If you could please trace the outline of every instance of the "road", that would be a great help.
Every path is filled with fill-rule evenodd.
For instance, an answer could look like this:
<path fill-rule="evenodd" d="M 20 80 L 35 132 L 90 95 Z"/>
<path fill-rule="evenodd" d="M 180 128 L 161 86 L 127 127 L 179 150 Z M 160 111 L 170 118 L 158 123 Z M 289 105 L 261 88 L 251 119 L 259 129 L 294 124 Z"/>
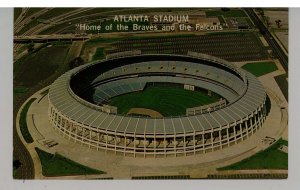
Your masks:
<path fill-rule="evenodd" d="M 283 67 L 286 72 L 287 74 L 288 72 L 288 58 L 277 42 L 272 36 L 272 35 L 268 29 L 255 13 L 253 9 L 249 8 L 246 8 L 245 10 L 251 19 L 258 28 L 270 46 L 273 50 L 274 55 L 278 58 Z"/>
<path fill-rule="evenodd" d="M 78 36 L 74 34 L 55 34 L 51 35 L 39 35 L 21 36 L 14 36 L 14 43 L 28 43 L 32 42 L 37 43 L 47 42 L 56 41 L 82 41 L 86 40 L 90 38 L 90 34 L 89 36 L 87 35 L 84 36 L 80 35 Z"/>

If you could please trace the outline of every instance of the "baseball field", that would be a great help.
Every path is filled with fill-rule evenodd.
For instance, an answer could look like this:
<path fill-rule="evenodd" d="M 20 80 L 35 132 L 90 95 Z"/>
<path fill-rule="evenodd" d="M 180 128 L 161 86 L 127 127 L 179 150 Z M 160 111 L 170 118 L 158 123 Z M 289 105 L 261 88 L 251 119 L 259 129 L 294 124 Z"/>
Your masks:
<path fill-rule="evenodd" d="M 215 94 L 211 96 L 204 92 L 186 90 L 182 88 L 178 87 L 167 87 L 153 86 L 149 86 L 142 91 L 129 93 L 114 97 L 109 100 L 110 105 L 118 107 L 118 114 L 128 114 L 129 111 L 134 108 L 144 108 L 153 110 L 159 113 L 165 117 L 173 116 L 186 115 L 186 108 L 194 107 L 209 104 L 218 101 L 221 97 Z"/>

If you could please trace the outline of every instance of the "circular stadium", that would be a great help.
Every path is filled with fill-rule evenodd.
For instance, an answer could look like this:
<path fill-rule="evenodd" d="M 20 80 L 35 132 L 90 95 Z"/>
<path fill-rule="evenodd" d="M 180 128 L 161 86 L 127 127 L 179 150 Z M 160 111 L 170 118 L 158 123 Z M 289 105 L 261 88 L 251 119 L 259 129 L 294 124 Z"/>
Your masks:
<path fill-rule="evenodd" d="M 51 86 L 49 90 L 49 119 L 53 128 L 66 138 L 95 149 L 107 151 L 126 156 L 137 157 L 167 157 L 186 156 L 207 153 L 223 149 L 236 144 L 246 139 L 258 130 L 266 119 L 266 97 L 265 89 L 255 76 L 244 70 L 239 68 L 224 60 L 211 56 L 190 51 L 187 55 L 163 55 L 151 54 L 143 55 L 138 52 L 125 52 L 109 56 L 104 60 L 81 66 L 71 70 L 59 77 Z"/>

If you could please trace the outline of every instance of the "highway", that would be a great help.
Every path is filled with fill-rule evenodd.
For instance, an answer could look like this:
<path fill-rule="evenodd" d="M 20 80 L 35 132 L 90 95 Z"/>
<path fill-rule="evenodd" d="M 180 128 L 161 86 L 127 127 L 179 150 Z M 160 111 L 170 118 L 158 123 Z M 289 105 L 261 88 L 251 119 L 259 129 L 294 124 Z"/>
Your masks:
<path fill-rule="evenodd" d="M 245 10 L 251 19 L 258 28 L 265 39 L 273 50 L 273 54 L 278 58 L 283 67 L 286 72 L 287 74 L 288 72 L 288 57 L 284 52 L 280 46 L 277 42 L 272 36 L 272 35 L 268 29 L 255 13 L 253 9 L 251 8 L 246 8 Z"/>
<path fill-rule="evenodd" d="M 56 34 L 52 35 L 41 35 L 19 36 L 14 36 L 14 43 L 31 43 L 29 42 L 39 43 L 55 41 L 83 41 L 89 39 L 90 39 L 91 36 L 85 35 L 86 36 L 71 34 Z"/>

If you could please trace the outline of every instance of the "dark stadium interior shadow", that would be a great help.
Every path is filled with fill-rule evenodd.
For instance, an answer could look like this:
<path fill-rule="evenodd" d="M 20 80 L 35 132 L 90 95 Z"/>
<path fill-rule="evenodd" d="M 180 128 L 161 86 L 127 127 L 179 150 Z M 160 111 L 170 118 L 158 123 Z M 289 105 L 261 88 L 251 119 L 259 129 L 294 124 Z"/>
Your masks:
<path fill-rule="evenodd" d="M 271 102 L 269 97 L 267 94 L 266 101 L 266 115 L 268 116 L 269 113 L 271 109 Z"/>

